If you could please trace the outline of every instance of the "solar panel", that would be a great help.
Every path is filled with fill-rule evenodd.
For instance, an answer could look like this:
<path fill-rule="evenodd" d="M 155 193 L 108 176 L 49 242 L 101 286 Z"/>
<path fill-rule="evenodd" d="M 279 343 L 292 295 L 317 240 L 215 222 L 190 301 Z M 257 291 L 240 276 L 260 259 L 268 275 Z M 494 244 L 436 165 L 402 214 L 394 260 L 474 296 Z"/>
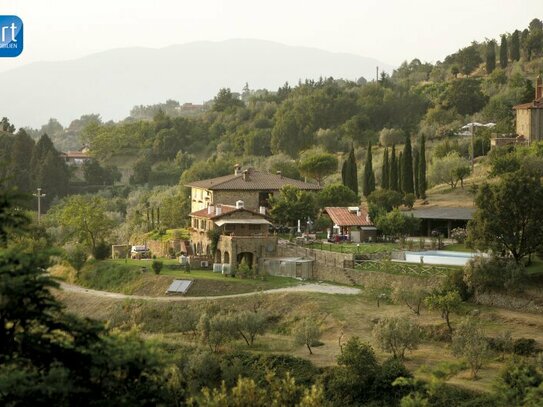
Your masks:
<path fill-rule="evenodd" d="M 191 286 L 193 282 L 192 280 L 174 280 L 171 284 L 167 290 L 167 294 L 184 294 L 188 291 Z"/>

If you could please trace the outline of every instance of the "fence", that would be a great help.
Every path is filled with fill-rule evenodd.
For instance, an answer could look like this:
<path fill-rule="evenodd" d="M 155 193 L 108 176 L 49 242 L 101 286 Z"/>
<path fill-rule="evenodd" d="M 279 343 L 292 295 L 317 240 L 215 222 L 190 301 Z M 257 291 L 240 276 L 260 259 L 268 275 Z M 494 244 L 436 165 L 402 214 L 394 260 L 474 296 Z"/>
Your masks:
<path fill-rule="evenodd" d="M 373 271 L 396 274 L 406 274 L 420 276 L 444 276 L 458 268 L 453 267 L 436 265 L 407 263 L 390 261 L 391 260 L 382 260 L 380 261 L 355 261 L 355 270 L 362 271 Z"/>

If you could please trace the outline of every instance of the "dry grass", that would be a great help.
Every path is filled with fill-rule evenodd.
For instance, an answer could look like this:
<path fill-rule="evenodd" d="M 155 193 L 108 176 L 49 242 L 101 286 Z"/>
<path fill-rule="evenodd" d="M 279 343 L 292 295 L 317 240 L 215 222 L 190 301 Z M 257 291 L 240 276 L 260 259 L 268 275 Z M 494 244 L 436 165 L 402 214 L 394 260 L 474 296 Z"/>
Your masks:
<path fill-rule="evenodd" d="M 439 313 L 424 310 L 420 316 L 415 316 L 404 306 L 392 304 L 382 304 L 378 308 L 372 294 L 366 292 L 357 296 L 328 295 L 308 293 L 267 295 L 259 299 L 248 297 L 232 299 L 219 299 L 201 304 L 167 304 L 175 311 L 176 307 L 201 307 L 205 304 L 214 303 L 221 309 L 233 311 L 250 308 L 255 301 L 263 300 L 263 307 L 279 322 L 263 337 L 259 337 L 252 351 L 260 353 L 287 353 L 306 358 L 318 366 L 327 366 L 335 364 L 336 358 L 340 351 L 339 341 L 340 335 L 344 344 L 351 336 L 356 336 L 375 345 L 372 336 L 372 330 L 376 320 L 388 316 L 397 316 L 410 319 L 421 325 L 443 325 Z M 510 330 L 514 338 L 524 337 L 533 338 L 541 345 L 543 341 L 543 315 L 524 313 L 489 307 L 478 307 L 481 313 L 481 319 L 489 336 L 493 336 L 501 331 Z M 458 363 L 458 359 L 451 354 L 447 343 L 427 340 L 416 350 L 407 354 L 406 366 L 422 378 L 428 377 L 426 365 L 430 369 L 443 362 L 451 364 Z M 58 293 L 59 298 L 65 303 L 68 309 L 78 314 L 101 320 L 108 320 L 112 312 L 119 312 L 118 300 L 96 298 L 69 293 Z M 309 355 L 305 347 L 294 345 L 289 333 L 296 321 L 307 315 L 313 315 L 322 321 L 323 335 L 321 340 L 324 345 L 314 348 L 314 355 Z M 491 391 L 491 386 L 503 363 L 492 360 L 479 372 L 480 379 L 476 381 L 469 380 L 469 371 L 463 370 L 449 379 L 450 383 L 475 390 Z M 186 346 L 194 343 L 189 338 L 180 334 L 169 333 L 168 338 Z M 162 342 L 165 334 L 157 333 L 145 333 L 146 337 Z M 247 349 L 241 341 L 228 345 L 232 348 Z M 390 356 L 375 347 L 377 356 L 382 360 Z M 452 321 L 454 325 L 461 317 L 454 314 Z M 467 304 L 466 312 L 476 307 Z M 160 306 L 150 302 L 145 305 L 151 307 Z"/>

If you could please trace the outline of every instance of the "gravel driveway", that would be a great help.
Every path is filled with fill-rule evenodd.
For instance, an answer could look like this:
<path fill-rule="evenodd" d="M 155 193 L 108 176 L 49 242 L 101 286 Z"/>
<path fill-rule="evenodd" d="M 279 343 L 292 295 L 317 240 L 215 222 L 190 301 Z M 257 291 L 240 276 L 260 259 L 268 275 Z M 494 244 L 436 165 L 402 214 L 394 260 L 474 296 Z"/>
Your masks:
<path fill-rule="evenodd" d="M 65 291 L 98 297 L 117 299 L 134 299 L 160 301 L 196 301 L 212 299 L 233 298 L 251 296 L 260 293 L 257 292 L 219 296 L 185 297 L 183 296 L 165 296 L 157 297 L 137 295 L 130 295 L 90 289 L 76 285 L 63 282 L 60 282 L 61 289 Z M 309 283 L 296 286 L 260 291 L 265 294 L 300 292 L 332 294 L 354 295 L 358 294 L 362 291 L 358 288 L 346 287 L 323 283 Z"/>

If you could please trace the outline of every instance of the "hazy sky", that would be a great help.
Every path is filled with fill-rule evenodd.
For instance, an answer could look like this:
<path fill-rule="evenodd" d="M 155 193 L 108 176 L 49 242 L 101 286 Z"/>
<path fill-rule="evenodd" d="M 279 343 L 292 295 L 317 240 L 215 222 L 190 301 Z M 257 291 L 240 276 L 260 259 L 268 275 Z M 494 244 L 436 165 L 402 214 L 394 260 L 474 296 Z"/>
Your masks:
<path fill-rule="evenodd" d="M 292 45 L 300 45 L 372 57 L 396 66 L 404 60 L 417 57 L 424 61 L 436 61 L 474 40 L 497 37 L 502 32 L 526 27 L 533 17 L 543 18 L 543 0 L 460 0 L 450 1 L 428 0 L 304 0 L 276 0 L 272 1 L 238 0 L 0 0 L 0 14 L 17 14 L 25 23 L 25 49 L 21 56 L 12 60 L 0 58 L 0 71 L 31 62 L 45 60 L 71 59 L 95 52 L 120 47 L 141 46 L 158 48 L 170 45 L 201 40 L 217 41 L 235 38 L 252 38 L 270 40 Z"/>

